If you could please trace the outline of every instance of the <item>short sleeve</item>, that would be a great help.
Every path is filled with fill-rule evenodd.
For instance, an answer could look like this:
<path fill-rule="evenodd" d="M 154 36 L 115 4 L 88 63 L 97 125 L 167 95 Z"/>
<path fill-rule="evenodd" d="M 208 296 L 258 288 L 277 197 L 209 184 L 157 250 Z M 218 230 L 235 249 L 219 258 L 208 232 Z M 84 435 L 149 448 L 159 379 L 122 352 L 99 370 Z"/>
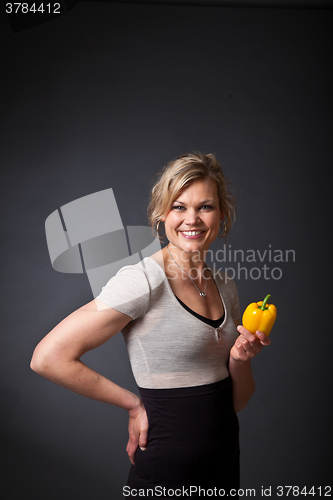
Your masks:
<path fill-rule="evenodd" d="M 107 284 L 103 287 L 101 292 L 96 298 L 106 305 L 135 319 L 145 314 L 148 310 L 150 298 L 150 289 L 147 277 L 143 269 L 133 265 L 129 265 L 120 269 L 115 276 L 110 279 Z"/>
<path fill-rule="evenodd" d="M 232 282 L 232 304 L 231 315 L 234 321 L 236 320 L 240 320 L 241 315 L 240 314 L 240 309 L 239 298 L 237 288 L 235 283 L 233 279 Z"/>

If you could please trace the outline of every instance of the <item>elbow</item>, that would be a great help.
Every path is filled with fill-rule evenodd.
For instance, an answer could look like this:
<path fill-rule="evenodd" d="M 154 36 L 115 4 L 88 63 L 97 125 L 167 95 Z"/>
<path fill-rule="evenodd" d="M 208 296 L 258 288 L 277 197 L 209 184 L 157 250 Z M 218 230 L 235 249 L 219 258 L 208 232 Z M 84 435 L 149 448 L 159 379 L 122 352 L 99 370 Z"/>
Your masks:
<path fill-rule="evenodd" d="M 244 409 L 248 405 L 249 399 L 248 401 L 237 404 L 234 404 L 234 407 L 235 413 L 238 413 Z"/>
<path fill-rule="evenodd" d="M 30 368 L 39 375 L 58 384 L 66 373 L 71 360 L 63 355 L 56 346 L 46 343 L 42 340 L 37 346 L 34 351 L 30 363 Z"/>
<path fill-rule="evenodd" d="M 39 374 L 40 374 L 42 366 L 41 358 L 36 351 L 37 351 L 37 347 L 33 353 L 30 363 L 30 368 L 35 372 Z"/>
<path fill-rule="evenodd" d="M 49 363 L 47 359 L 47 356 L 40 347 L 38 344 L 34 351 L 30 362 L 30 368 L 36 373 L 40 375 L 45 376 L 47 372 L 47 368 L 49 365 Z"/>
<path fill-rule="evenodd" d="M 246 408 L 250 400 L 254 393 L 255 388 L 254 383 L 253 383 L 252 387 L 247 391 L 239 397 L 234 399 L 234 409 L 236 413 L 238 413 L 242 410 Z"/>

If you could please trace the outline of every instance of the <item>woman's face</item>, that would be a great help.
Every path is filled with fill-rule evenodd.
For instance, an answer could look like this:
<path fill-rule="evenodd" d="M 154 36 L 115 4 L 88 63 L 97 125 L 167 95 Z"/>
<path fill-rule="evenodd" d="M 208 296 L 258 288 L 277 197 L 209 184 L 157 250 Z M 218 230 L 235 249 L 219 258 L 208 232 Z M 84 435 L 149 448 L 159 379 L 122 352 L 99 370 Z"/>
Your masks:
<path fill-rule="evenodd" d="M 218 234 L 220 222 L 223 217 L 220 211 L 216 182 L 210 179 L 200 179 L 194 181 L 180 192 L 173 202 L 169 211 L 165 219 L 165 225 L 166 235 L 171 244 L 186 252 L 196 252 L 209 249 L 209 245 L 214 241 Z"/>

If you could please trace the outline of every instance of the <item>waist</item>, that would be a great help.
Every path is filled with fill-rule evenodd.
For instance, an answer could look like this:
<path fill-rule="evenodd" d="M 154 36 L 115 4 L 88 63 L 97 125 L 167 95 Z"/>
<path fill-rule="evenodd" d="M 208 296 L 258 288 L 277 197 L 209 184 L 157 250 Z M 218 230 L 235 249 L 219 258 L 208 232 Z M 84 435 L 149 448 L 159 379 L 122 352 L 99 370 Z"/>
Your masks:
<path fill-rule="evenodd" d="M 152 399 L 161 398 L 181 398 L 194 396 L 207 395 L 225 391 L 228 392 L 232 389 L 232 384 L 230 375 L 228 377 L 222 380 L 208 384 L 187 387 L 173 388 L 144 388 L 138 387 L 140 393 L 143 398 L 154 398 Z"/>

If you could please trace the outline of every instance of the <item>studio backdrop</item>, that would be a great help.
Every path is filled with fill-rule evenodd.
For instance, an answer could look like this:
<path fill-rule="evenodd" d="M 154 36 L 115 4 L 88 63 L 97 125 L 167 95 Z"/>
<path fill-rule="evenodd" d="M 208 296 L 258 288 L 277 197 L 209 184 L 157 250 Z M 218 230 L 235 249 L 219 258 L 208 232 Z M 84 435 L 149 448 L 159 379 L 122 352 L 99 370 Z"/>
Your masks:
<path fill-rule="evenodd" d="M 210 264 L 233 275 L 239 291 L 241 310 L 270 293 L 279 313 L 271 335 L 272 343 L 252 362 L 257 389 L 247 408 L 239 413 L 241 446 L 241 488 L 254 490 L 257 497 L 287 498 L 287 486 L 292 486 L 289 497 L 306 492 L 309 499 L 331 494 L 332 400 L 331 270 L 332 60 L 332 10 L 329 2 L 116 2 L 82 1 L 61 3 L 61 14 L 27 23 L 1 11 L 1 169 L 2 177 L 1 258 L 2 275 L 1 384 L 1 437 L 2 443 L 1 490 L 7 500 L 120 500 L 130 465 L 126 451 L 128 417 L 124 410 L 78 396 L 36 375 L 29 366 L 34 347 L 60 320 L 95 296 L 87 270 L 53 264 L 67 248 L 64 234 L 61 247 L 49 251 L 45 221 L 53 214 L 51 233 L 63 230 L 60 207 L 107 190 L 113 193 L 118 216 L 112 231 L 148 226 L 146 210 L 150 191 L 158 171 L 169 161 L 183 153 L 196 151 L 215 154 L 233 183 L 238 202 L 236 222 L 226 243 L 222 240 L 214 242 Z M 103 346 L 83 356 L 83 361 L 116 383 L 137 393 L 121 332 Z"/>

